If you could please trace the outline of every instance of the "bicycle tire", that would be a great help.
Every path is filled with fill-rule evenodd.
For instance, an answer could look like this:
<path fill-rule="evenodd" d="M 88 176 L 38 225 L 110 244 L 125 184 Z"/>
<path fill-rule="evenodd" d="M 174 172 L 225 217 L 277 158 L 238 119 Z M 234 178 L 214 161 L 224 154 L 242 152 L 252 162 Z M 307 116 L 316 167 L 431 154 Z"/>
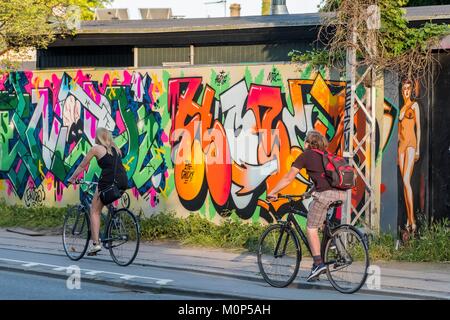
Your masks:
<path fill-rule="evenodd" d="M 259 242 L 257 258 L 258 262 L 258 266 L 261 274 L 265 281 L 269 284 L 274 287 L 282 288 L 288 286 L 296 277 L 298 273 L 301 259 L 301 247 L 299 243 L 298 237 L 289 225 L 281 224 L 275 224 L 268 227 L 263 233 L 260 238 Z M 291 254 L 294 249 L 295 258 L 294 256 L 295 262 L 294 260 L 295 266 L 293 271 L 286 281 L 276 281 L 271 278 L 271 273 L 265 268 L 262 260 L 263 250 L 265 251 L 265 247 L 264 243 L 272 231 L 278 231 L 279 235 L 274 235 L 275 238 L 272 238 L 267 241 L 272 241 L 272 243 L 267 243 L 268 247 L 269 248 L 274 245 L 274 239 L 276 238 L 278 242 L 283 243 L 283 235 L 286 234 L 289 236 L 284 244 L 285 248 L 287 243 L 291 238 L 293 241 L 294 248 L 290 248 Z M 281 231 L 282 227 L 285 230 Z M 276 259 L 278 257 L 273 257 Z M 275 250 L 275 246 L 273 249 Z"/>
<path fill-rule="evenodd" d="M 83 208 L 81 205 L 69 207 L 68 211 L 65 216 L 63 226 L 62 237 L 63 247 L 66 254 L 71 260 L 76 261 L 80 260 L 86 253 L 91 236 L 90 223 L 89 216 L 84 207 Z M 72 236 L 75 236 L 74 232 L 80 232 L 81 236 L 78 238 L 82 240 L 76 248 L 74 243 L 70 243 L 68 240 L 68 235 L 72 234 Z M 73 226 L 70 219 L 75 219 L 73 223 L 76 223 L 75 229 L 77 227 L 81 228 L 80 230 L 76 231 L 73 230 Z"/>
<path fill-rule="evenodd" d="M 140 243 L 140 229 L 138 221 L 135 215 L 130 211 L 126 209 L 119 209 L 113 213 L 111 218 L 108 223 L 107 234 L 109 251 L 112 258 L 115 263 L 121 266 L 128 266 L 133 262 L 137 255 Z M 115 248 L 121 248 L 121 250 L 128 250 L 131 254 L 129 258 L 122 259 L 120 256 L 120 251 Z M 132 244 L 125 247 L 124 245 L 130 242 L 128 237 L 130 237 L 129 231 L 133 231 L 135 233 L 130 236 L 135 238 Z M 125 219 L 128 219 L 128 223 L 131 221 L 130 230 L 123 230 Z M 114 243 L 114 239 L 119 237 L 117 243 Z M 123 237 L 126 237 L 126 241 L 124 241 Z M 117 230 L 120 234 L 117 235 Z"/>
<path fill-rule="evenodd" d="M 334 288 L 341 293 L 350 294 L 359 290 L 364 284 L 367 278 L 369 263 L 369 256 L 367 244 L 361 234 L 352 225 L 342 225 L 331 231 L 331 236 L 328 240 L 324 252 L 324 261 L 327 265 L 327 269 L 326 271 L 328 279 Z M 348 282 L 354 284 L 346 288 L 339 283 L 336 273 L 346 268 L 345 263 L 341 266 L 336 262 L 332 264 L 330 256 L 337 256 L 339 261 L 346 260 L 342 255 L 349 256 L 352 260 L 352 262 L 347 266 L 356 265 L 358 265 L 353 263 L 352 253 L 354 257 L 358 257 L 358 264 L 362 266 L 360 272 L 351 271 L 347 274 L 359 274 L 360 279 Z M 353 240 L 356 240 L 354 245 L 348 245 L 347 237 Z M 360 247 L 355 247 L 357 243 Z M 358 256 L 362 254 L 362 257 Z"/>

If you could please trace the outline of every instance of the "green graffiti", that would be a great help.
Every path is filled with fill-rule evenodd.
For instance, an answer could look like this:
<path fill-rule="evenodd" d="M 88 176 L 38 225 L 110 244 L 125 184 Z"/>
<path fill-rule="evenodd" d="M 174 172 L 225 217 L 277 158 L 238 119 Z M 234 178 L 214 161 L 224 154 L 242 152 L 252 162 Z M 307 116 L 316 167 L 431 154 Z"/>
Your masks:
<path fill-rule="evenodd" d="M 142 106 L 138 111 L 138 116 L 139 120 L 138 125 L 138 135 L 144 135 L 142 141 L 139 146 L 139 150 L 137 159 L 136 168 L 137 168 L 132 176 L 132 178 L 137 188 L 141 188 L 154 174 L 157 169 L 164 163 L 161 154 L 163 150 L 159 150 L 155 143 L 155 139 L 160 128 L 153 114 L 146 114 L 145 106 Z M 149 164 L 144 165 L 144 161 L 148 154 L 152 155 Z"/>

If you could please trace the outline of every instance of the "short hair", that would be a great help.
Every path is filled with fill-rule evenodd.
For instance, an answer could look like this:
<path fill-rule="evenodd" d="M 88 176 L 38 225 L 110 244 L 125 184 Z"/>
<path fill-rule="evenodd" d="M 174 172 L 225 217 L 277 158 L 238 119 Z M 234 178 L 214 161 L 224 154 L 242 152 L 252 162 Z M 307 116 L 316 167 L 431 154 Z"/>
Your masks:
<path fill-rule="evenodd" d="M 322 151 L 325 151 L 328 146 L 328 142 L 326 138 L 319 132 L 315 130 L 311 130 L 306 134 L 305 143 L 307 142 L 309 144 L 309 148 L 312 149 L 318 149 Z"/>

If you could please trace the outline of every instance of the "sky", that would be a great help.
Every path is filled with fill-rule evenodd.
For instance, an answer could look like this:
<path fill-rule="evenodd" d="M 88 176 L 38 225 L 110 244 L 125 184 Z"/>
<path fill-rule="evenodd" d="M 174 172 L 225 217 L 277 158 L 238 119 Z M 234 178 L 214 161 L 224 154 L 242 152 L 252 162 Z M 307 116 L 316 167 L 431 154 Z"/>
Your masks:
<path fill-rule="evenodd" d="M 138 8 L 172 8 L 173 15 L 182 16 L 188 18 L 223 17 L 225 12 L 223 3 L 205 5 L 205 2 L 216 2 L 220 0 L 115 0 L 109 7 L 116 8 L 128 8 L 130 19 L 140 19 Z M 241 16 L 261 15 L 261 0 L 228 0 L 226 3 L 226 13 L 229 17 L 229 6 L 233 3 L 239 3 L 241 6 Z M 286 0 L 289 13 L 306 13 L 317 12 L 317 6 L 321 0 Z"/>

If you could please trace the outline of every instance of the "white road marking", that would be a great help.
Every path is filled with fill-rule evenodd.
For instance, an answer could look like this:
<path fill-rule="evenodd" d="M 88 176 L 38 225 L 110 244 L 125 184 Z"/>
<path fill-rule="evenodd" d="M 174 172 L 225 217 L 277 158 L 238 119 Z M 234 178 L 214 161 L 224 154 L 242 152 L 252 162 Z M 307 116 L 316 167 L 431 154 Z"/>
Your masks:
<path fill-rule="evenodd" d="M 36 263 L 30 262 L 31 263 L 26 263 L 22 264 L 22 266 L 27 267 L 31 267 L 39 265 L 40 264 Z"/>
<path fill-rule="evenodd" d="M 90 275 L 95 275 L 103 273 L 103 271 L 88 271 L 86 272 L 85 273 L 85 274 Z"/>
<path fill-rule="evenodd" d="M 57 267 L 52 269 L 55 271 L 64 271 L 68 269 L 68 267 Z"/>
<path fill-rule="evenodd" d="M 118 273 L 99 270 L 81 269 L 80 267 L 80 271 L 85 273 L 87 275 L 94 275 L 102 273 L 103 274 L 114 275 L 119 277 L 125 280 L 136 279 L 153 280 L 156 284 L 165 285 L 174 281 L 170 279 L 165 279 L 133 275 Z M 0 258 L 0 261 L 11 262 L 15 263 L 20 264 L 25 267 L 30 267 L 41 266 L 48 267 L 55 271 L 62 271 L 67 270 L 68 267 L 61 266 L 42 263 L 36 262 L 17 260 L 12 259 Z"/>

